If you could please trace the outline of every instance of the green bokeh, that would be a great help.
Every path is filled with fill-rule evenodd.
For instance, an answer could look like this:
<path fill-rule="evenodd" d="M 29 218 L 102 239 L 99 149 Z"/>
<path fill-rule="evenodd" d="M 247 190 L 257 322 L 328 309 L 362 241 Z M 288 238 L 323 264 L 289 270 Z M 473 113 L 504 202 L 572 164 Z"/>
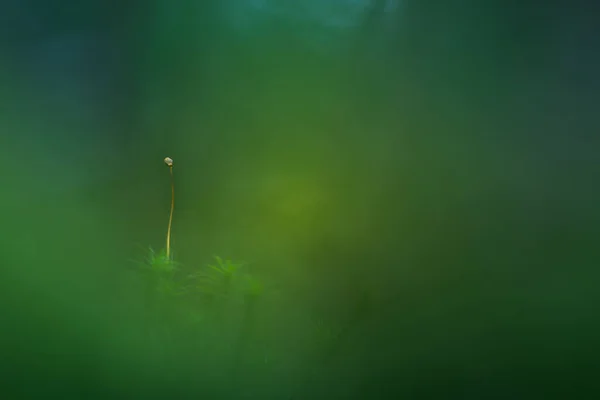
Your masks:
<path fill-rule="evenodd" d="M 543 398 L 582 389 L 597 360 L 598 251 L 597 160 L 584 136 L 592 121 L 584 109 L 562 108 L 564 118 L 579 121 L 576 132 L 565 132 L 566 123 L 552 113 L 548 92 L 570 88 L 545 61 L 559 50 L 545 42 L 553 27 L 545 13 L 538 23 L 529 22 L 527 7 L 512 14 L 502 8 L 423 6 L 415 1 L 387 12 L 350 6 L 336 11 L 312 1 L 303 6 L 267 2 L 258 10 L 243 2 L 189 2 L 141 2 L 113 22 L 104 6 L 41 13 L 56 25 L 46 35 L 95 31 L 119 43 L 116 89 L 105 101 L 121 111 L 104 115 L 101 103 L 88 102 L 84 83 L 102 73 L 95 70 L 85 78 L 61 75 L 51 87 L 41 84 L 51 80 L 24 68 L 6 49 L 0 69 L 2 185 L 1 195 L 0 344 L 5 398 L 233 398 L 237 399 L 380 398 Z M 213 264 L 215 255 L 245 265 L 223 302 L 175 295 L 148 305 L 147 279 L 136 269 L 152 249 L 164 247 L 170 200 L 169 172 L 161 160 L 173 157 L 176 199 L 172 241 L 175 260 L 189 273 Z M 27 48 L 30 39 L 14 40 L 16 48 Z M 351 25 L 335 25 L 343 15 Z"/>

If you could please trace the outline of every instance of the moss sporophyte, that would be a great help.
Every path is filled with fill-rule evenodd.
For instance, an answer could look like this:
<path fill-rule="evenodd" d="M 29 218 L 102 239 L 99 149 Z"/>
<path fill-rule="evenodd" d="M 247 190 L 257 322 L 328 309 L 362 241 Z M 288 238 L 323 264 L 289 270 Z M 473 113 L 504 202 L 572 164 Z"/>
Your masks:
<path fill-rule="evenodd" d="M 195 313 L 208 312 L 208 308 L 218 308 L 218 303 L 236 304 L 243 304 L 250 305 L 263 295 L 265 290 L 261 281 L 248 272 L 248 268 L 229 259 L 225 259 L 215 255 L 213 262 L 203 266 L 189 268 L 175 261 L 171 247 L 171 238 L 174 208 L 174 189 L 173 158 L 167 157 L 162 161 L 169 169 L 171 192 L 170 209 L 166 237 L 166 247 L 155 252 L 150 246 L 146 260 L 141 263 L 141 271 L 145 272 L 149 298 L 154 302 L 167 302 L 174 301 L 181 302 L 174 308 L 191 308 Z"/>
<path fill-rule="evenodd" d="M 166 240 L 166 256 L 169 260 L 170 256 L 170 244 L 171 230 L 172 222 L 174 207 L 174 188 L 173 165 L 173 160 L 169 157 L 164 158 L 164 162 L 169 169 L 171 180 L 171 204 L 168 225 Z"/>

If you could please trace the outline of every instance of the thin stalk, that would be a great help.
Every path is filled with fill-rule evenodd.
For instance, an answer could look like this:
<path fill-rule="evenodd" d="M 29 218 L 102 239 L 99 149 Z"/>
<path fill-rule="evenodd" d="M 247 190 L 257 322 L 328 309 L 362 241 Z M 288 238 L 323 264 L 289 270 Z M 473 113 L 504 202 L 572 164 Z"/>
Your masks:
<path fill-rule="evenodd" d="M 170 259 L 170 248 L 171 230 L 172 222 L 174 207 L 174 187 L 173 164 L 173 160 L 168 157 L 164 159 L 165 164 L 169 167 L 171 182 L 171 204 L 170 213 L 167 232 L 166 239 L 166 255 L 167 259 Z"/>

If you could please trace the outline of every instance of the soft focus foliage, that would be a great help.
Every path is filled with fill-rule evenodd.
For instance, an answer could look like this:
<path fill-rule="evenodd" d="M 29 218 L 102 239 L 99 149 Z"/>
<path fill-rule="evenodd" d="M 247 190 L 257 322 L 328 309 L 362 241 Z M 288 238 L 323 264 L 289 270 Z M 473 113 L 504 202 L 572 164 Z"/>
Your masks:
<path fill-rule="evenodd" d="M 4 398 L 317 399 L 439 398 L 444 399 L 594 398 L 584 394 L 598 360 L 600 319 L 596 313 L 600 226 L 597 119 L 599 58 L 595 7 L 579 2 L 465 2 L 322 0 L 299 1 L 247 0 L 84 2 L 0 1 L 0 155 L 3 161 L 1 178 L 0 347 Z M 173 156 L 176 197 L 172 236 L 173 258 L 162 253 L 171 198 L 169 175 L 162 159 Z"/>

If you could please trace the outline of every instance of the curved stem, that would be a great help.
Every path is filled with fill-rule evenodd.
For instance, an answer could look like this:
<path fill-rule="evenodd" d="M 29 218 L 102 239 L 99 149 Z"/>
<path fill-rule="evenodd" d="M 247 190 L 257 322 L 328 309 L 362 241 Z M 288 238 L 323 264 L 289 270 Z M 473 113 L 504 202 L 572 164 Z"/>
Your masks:
<path fill-rule="evenodd" d="M 171 205 L 168 226 L 166 241 L 166 255 L 169 260 L 170 258 L 170 243 L 171 229 L 174 207 L 174 181 L 172 165 L 169 167 L 171 179 Z"/>

